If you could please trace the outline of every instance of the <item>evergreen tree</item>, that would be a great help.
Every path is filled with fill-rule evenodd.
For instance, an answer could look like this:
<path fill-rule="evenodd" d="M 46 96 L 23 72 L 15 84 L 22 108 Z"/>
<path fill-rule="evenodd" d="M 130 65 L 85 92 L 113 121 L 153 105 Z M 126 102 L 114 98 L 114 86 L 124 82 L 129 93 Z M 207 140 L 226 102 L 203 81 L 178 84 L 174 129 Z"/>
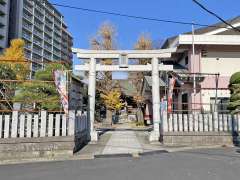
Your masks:
<path fill-rule="evenodd" d="M 233 74 L 230 79 L 230 83 L 229 88 L 231 92 L 230 102 L 228 107 L 232 112 L 233 113 L 239 112 L 240 108 L 240 72 L 237 72 Z"/>
<path fill-rule="evenodd" d="M 35 75 L 35 81 L 29 82 L 25 82 L 18 87 L 19 93 L 13 98 L 17 101 L 22 101 L 23 106 L 24 106 L 31 109 L 38 110 L 57 110 L 61 109 L 60 95 L 59 94 L 56 89 L 55 83 L 51 82 L 41 82 L 44 81 L 52 81 L 54 80 L 53 73 L 55 70 L 66 70 L 67 68 L 60 64 L 50 64 L 45 67 L 45 69 L 37 71 Z"/>

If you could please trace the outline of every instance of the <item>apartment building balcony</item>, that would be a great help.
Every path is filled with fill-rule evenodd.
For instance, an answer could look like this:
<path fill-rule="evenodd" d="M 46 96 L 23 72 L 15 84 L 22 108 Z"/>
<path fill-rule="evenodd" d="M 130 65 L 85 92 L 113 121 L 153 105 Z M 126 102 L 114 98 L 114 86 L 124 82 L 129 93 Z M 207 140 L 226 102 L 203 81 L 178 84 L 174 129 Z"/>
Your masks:
<path fill-rule="evenodd" d="M 36 13 L 34 15 L 35 19 L 36 17 L 39 21 L 43 21 L 44 17 L 43 15 L 40 15 Z"/>
<path fill-rule="evenodd" d="M 55 19 L 54 21 L 54 25 L 58 27 L 60 30 L 61 26 L 61 22 L 59 22 L 59 21 Z"/>
<path fill-rule="evenodd" d="M 45 26 L 44 31 L 46 33 L 50 36 L 52 36 L 53 31 L 50 31 L 48 27 L 47 29 L 47 26 Z"/>
<path fill-rule="evenodd" d="M 34 23 L 35 27 L 42 31 L 43 31 L 43 24 L 38 23 L 35 21 Z"/>
<path fill-rule="evenodd" d="M 26 51 L 25 52 L 24 54 L 26 59 L 30 60 L 31 58 L 31 53 Z"/>
<path fill-rule="evenodd" d="M 40 56 L 42 56 L 42 50 L 41 50 L 34 48 L 33 49 L 33 53 L 38 54 Z"/>
<path fill-rule="evenodd" d="M 32 25 L 26 24 L 28 23 L 23 23 L 23 28 L 29 32 L 32 33 Z"/>
<path fill-rule="evenodd" d="M 53 54 L 61 59 L 61 52 L 59 51 L 53 50 Z"/>
<path fill-rule="evenodd" d="M 45 19 L 47 19 L 53 23 L 54 19 L 53 16 L 46 12 L 45 15 Z"/>
<path fill-rule="evenodd" d="M 62 20 L 61 14 L 60 16 L 58 13 L 54 12 L 54 14 L 53 14 L 55 19 L 56 19 L 61 22 Z"/>
<path fill-rule="evenodd" d="M 26 3 L 24 6 L 24 9 L 28 11 L 29 13 L 33 14 L 33 8 L 28 6 Z"/>
<path fill-rule="evenodd" d="M 53 23 L 49 23 L 48 21 L 45 21 L 45 25 L 51 29 L 53 28 Z"/>
<path fill-rule="evenodd" d="M 58 44 L 61 46 L 62 41 L 60 40 L 62 39 L 58 38 L 56 36 L 53 38 L 57 45 Z"/>
<path fill-rule="evenodd" d="M 46 38 L 46 37 L 45 35 L 44 41 L 51 45 L 52 45 L 52 39 Z"/>
<path fill-rule="evenodd" d="M 23 32 L 22 37 L 27 40 L 32 41 L 32 36 L 30 34 L 24 33 Z"/>
<path fill-rule="evenodd" d="M 52 51 L 52 44 L 46 43 L 44 41 L 44 48 L 48 50 Z"/>
<path fill-rule="evenodd" d="M 29 15 L 28 15 L 25 13 L 23 13 L 23 16 L 24 20 L 25 20 L 32 24 L 33 22 L 33 16 Z"/>
<path fill-rule="evenodd" d="M 34 29 L 33 33 L 35 33 L 33 34 L 37 36 L 41 39 L 43 39 L 43 33 L 38 31 L 39 30 Z"/>
<path fill-rule="evenodd" d="M 44 53 L 43 57 L 48 60 L 52 60 L 52 55 L 48 54 L 46 54 Z"/>
<path fill-rule="evenodd" d="M 53 46 L 59 50 L 60 52 L 61 50 L 61 45 L 54 43 Z"/>
<path fill-rule="evenodd" d="M 33 41 L 34 44 L 42 48 L 42 42 L 35 39 Z"/>
<path fill-rule="evenodd" d="M 25 48 L 31 51 L 32 47 L 32 44 L 30 43 L 25 43 Z"/>
<path fill-rule="evenodd" d="M 53 14 L 54 12 L 53 8 L 49 5 L 47 4 L 45 4 L 45 10 L 48 11 L 49 14 Z"/>
<path fill-rule="evenodd" d="M 42 14 L 44 13 L 44 8 L 43 8 L 36 4 L 35 6 L 35 10 L 36 10 Z"/>

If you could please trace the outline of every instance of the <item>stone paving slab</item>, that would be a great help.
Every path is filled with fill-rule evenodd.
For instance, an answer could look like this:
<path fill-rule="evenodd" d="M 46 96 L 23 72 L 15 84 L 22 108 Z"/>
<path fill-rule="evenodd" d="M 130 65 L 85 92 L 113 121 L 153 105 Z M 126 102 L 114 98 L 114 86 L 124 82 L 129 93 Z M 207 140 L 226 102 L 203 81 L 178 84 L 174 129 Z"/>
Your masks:
<path fill-rule="evenodd" d="M 143 151 L 142 147 L 138 140 L 134 131 L 113 131 L 111 137 L 107 143 L 102 153 L 103 154 L 128 154 L 139 153 Z"/>

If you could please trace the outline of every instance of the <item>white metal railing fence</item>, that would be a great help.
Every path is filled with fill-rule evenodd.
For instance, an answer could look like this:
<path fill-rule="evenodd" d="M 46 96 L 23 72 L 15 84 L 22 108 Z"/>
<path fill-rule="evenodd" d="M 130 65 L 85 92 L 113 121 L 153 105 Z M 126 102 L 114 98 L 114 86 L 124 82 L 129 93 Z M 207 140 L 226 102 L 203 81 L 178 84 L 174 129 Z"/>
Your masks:
<path fill-rule="evenodd" d="M 69 111 L 69 115 L 57 113 L 49 113 L 46 111 L 42 111 L 38 113 L 34 113 L 13 111 L 13 112 L 0 115 L 0 138 L 28 138 L 49 137 L 72 136 L 76 134 L 76 133 L 80 133 L 88 129 L 87 114 L 85 113 L 75 113 L 75 111 Z"/>
<path fill-rule="evenodd" d="M 196 113 L 192 114 L 172 113 L 174 114 L 169 114 L 165 116 L 163 116 L 163 131 L 166 132 L 240 132 L 240 114 L 234 114 L 236 115 L 229 114 L 207 113 L 208 114 Z"/>

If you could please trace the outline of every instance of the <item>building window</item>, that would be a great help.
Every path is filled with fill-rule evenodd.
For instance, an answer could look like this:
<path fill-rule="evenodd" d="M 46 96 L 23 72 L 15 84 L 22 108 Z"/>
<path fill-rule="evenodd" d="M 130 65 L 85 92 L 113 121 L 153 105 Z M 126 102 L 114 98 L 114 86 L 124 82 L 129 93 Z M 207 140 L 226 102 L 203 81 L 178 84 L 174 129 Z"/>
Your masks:
<path fill-rule="evenodd" d="M 185 58 L 185 65 L 189 65 L 188 64 L 189 59 L 187 55 Z"/>

